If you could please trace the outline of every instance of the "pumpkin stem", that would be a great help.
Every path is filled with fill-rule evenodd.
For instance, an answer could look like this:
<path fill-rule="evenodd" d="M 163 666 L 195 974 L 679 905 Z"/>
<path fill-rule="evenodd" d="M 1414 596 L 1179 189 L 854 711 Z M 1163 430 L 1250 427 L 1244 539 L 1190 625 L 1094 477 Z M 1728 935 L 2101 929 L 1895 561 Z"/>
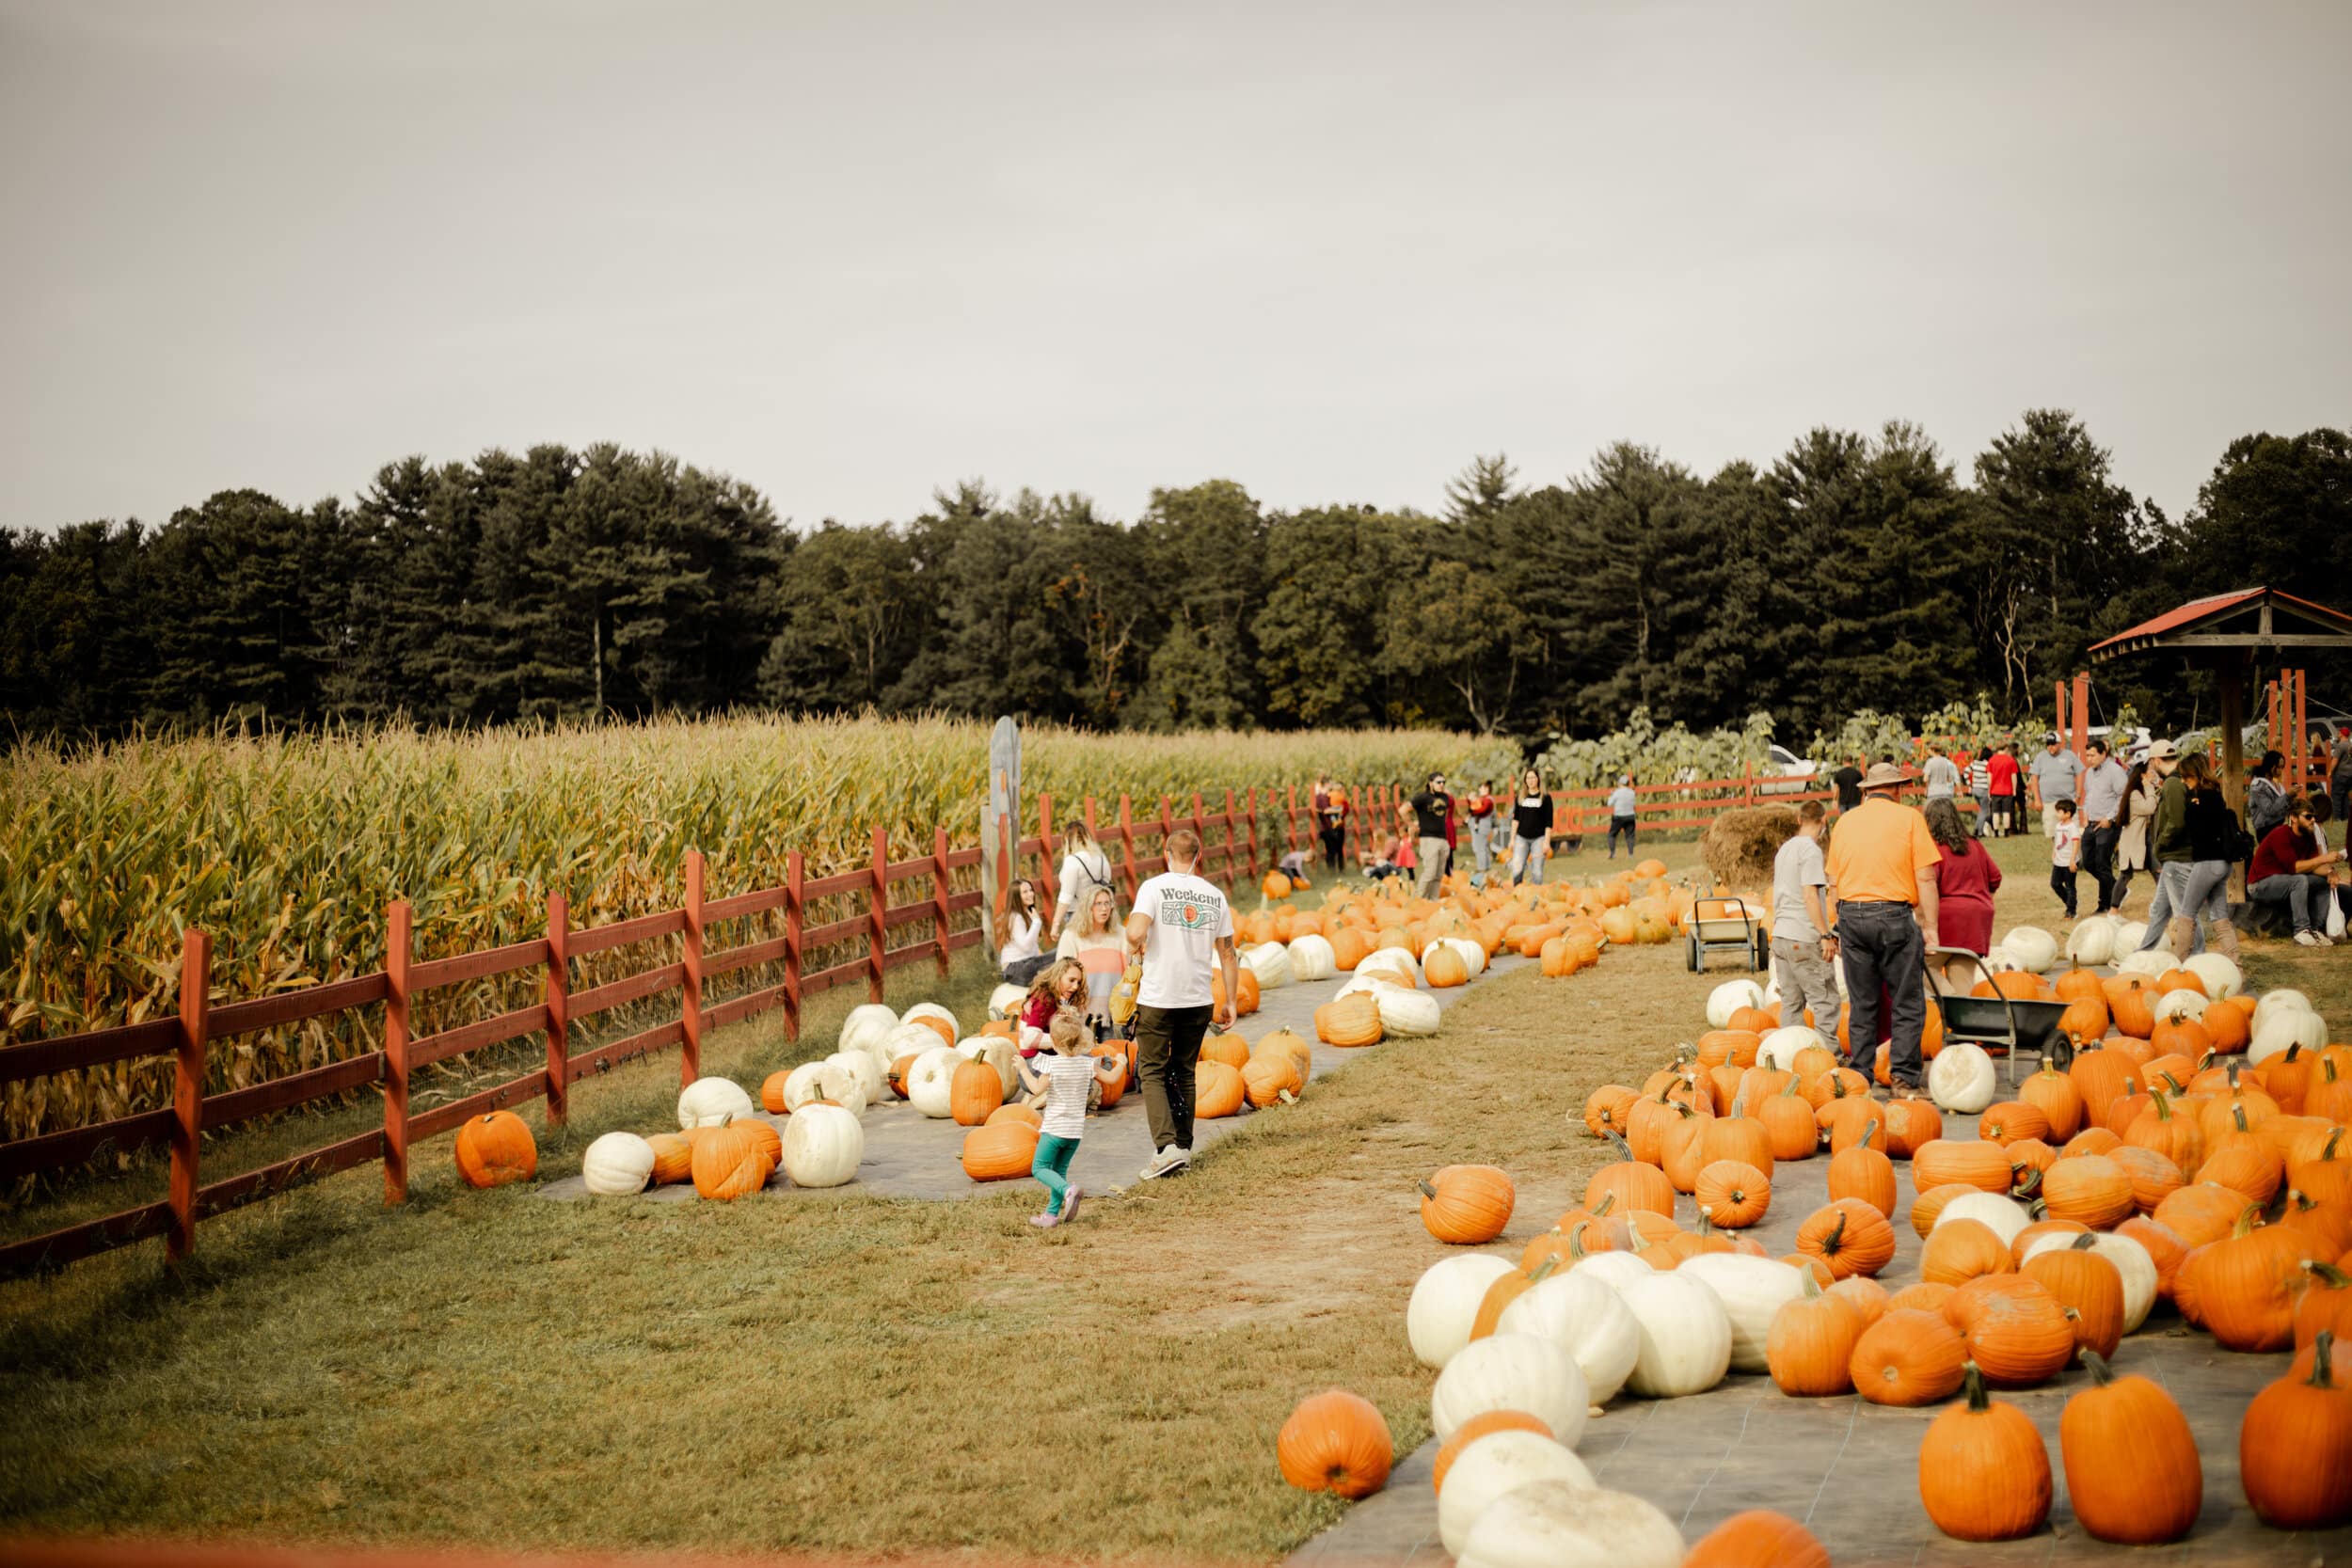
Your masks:
<path fill-rule="evenodd" d="M 2341 1140 L 2344 1135 L 2346 1129 L 2340 1126 L 2330 1131 L 2316 1159 L 2320 1161 L 2333 1161 L 2337 1156 L 2337 1150 Z"/>
<path fill-rule="evenodd" d="M 1808 1300 L 1819 1298 L 1823 1293 L 1819 1283 L 1818 1275 L 1812 1267 L 1808 1266 L 1800 1270 L 1802 1280 L 1804 1297 Z"/>
<path fill-rule="evenodd" d="M 1613 1189 L 1604 1195 L 1602 1200 L 1589 1211 L 1590 1216 L 1595 1219 L 1607 1217 L 1617 1200 L 1617 1193 Z"/>
<path fill-rule="evenodd" d="M 2029 1197 L 2038 1193 L 2042 1182 L 2043 1173 L 2037 1168 L 2028 1171 L 2025 1178 L 2015 1183 L 2012 1189 L 2012 1196 L 2019 1197 Z"/>
<path fill-rule="evenodd" d="M 1547 1255 L 1535 1269 L 1527 1275 L 1530 1285 L 1539 1282 L 1552 1273 L 1558 1265 L 1560 1260 L 1559 1255 L 1556 1251 Z"/>
<path fill-rule="evenodd" d="M 2325 1390 L 2332 1388 L 2331 1364 L 2332 1363 L 2333 1330 L 2322 1329 L 2313 1341 L 2313 1372 L 2308 1386 Z"/>
<path fill-rule="evenodd" d="M 2086 1231 L 2071 1243 L 2071 1250 L 2086 1251 L 2095 1248 L 2098 1238 L 2097 1233 Z"/>
<path fill-rule="evenodd" d="M 1990 1402 L 1980 1370 L 1973 1359 L 1963 1363 L 1963 1384 L 1970 1412 L 1984 1413 L 1988 1411 Z"/>
<path fill-rule="evenodd" d="M 1836 1222 L 1833 1229 L 1821 1243 L 1821 1250 L 1824 1256 L 1834 1254 L 1841 1243 L 1842 1236 L 1850 1216 L 1840 1209 Z"/>
<path fill-rule="evenodd" d="M 1858 1142 L 1858 1146 L 1865 1148 L 1872 1148 L 1872 1137 L 1879 1131 L 1880 1124 L 1875 1118 L 1866 1122 L 1864 1129 Z"/>
<path fill-rule="evenodd" d="M 2090 1371 L 2095 1386 L 2105 1387 L 2112 1382 L 2112 1373 L 2106 1359 L 2096 1352 L 2086 1348 L 2080 1351 L 2080 1359 L 2085 1368 Z"/>
<path fill-rule="evenodd" d="M 2233 1230 L 2233 1238 L 2242 1238 L 2249 1234 L 2259 1224 L 2263 1213 L 2262 1206 L 2249 1203 L 2236 1221 Z"/>
<path fill-rule="evenodd" d="M 2043 1055 L 2041 1059 L 2042 1072 L 2056 1076 L 2057 1071 L 2054 1059 L 2051 1055 Z"/>
<path fill-rule="evenodd" d="M 2313 1275 L 2315 1280 L 2333 1290 L 2352 1289 L 2352 1275 L 2347 1275 L 2332 1264 L 2322 1260 L 2308 1259 L 2301 1260 L 2299 1267 Z"/>
<path fill-rule="evenodd" d="M 2235 1122 L 2237 1131 L 2242 1133 L 2249 1132 L 2249 1125 L 2246 1118 L 2244 1108 L 2241 1104 L 2233 1107 L 2232 1114 Z"/>
<path fill-rule="evenodd" d="M 1604 1133 L 1604 1137 L 1615 1149 L 1621 1161 L 1633 1162 L 1634 1156 L 1624 1137 L 1612 1129 Z"/>
<path fill-rule="evenodd" d="M 1437 1189 L 1424 1178 L 1417 1183 L 1419 1190 L 1424 1198 L 1435 1199 L 1438 1196 Z"/>

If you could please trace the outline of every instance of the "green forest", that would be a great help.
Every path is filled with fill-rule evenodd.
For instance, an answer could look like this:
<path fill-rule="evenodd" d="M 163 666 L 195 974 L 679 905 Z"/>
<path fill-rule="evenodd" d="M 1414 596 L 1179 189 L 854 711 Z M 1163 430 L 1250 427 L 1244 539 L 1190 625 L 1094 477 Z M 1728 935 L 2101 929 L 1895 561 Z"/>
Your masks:
<path fill-rule="evenodd" d="M 2187 597 L 2263 582 L 2326 603 L 2352 603 L 2352 436 L 2335 428 L 2232 441 L 2186 515 L 2173 519 L 2122 485 L 2095 436 L 2070 412 L 2031 410 L 1963 469 L 1916 426 L 1808 431 L 1769 463 L 1734 462 L 1707 476 L 1639 444 L 1609 445 L 1579 475 L 1543 483 L 1499 456 L 1475 458 L 1448 486 L 1442 516 L 1357 501 L 1274 511 L 1229 479 L 1159 490 L 1132 522 L 1106 516 L 1087 498 L 958 483 L 905 522 L 794 530 L 751 484 L 612 445 L 390 463 L 355 498 L 295 507 L 253 489 L 217 493 L 155 527 L 120 520 L 0 531 L 0 735 L 96 736 L 230 723 L 410 722 L 435 726 L 729 710 L 1017 713 L 1100 729 L 1432 723 L 1532 740 L 1606 732 L 1637 708 L 1698 730 L 1764 712 L 1791 745 L 1860 708 L 1907 716 L 1982 696 L 2005 715 L 2047 711 L 2052 683 L 2082 667 L 2089 644 Z M 2211 698 L 2178 667 L 2150 658 L 2099 673 L 2101 700 L 2163 724 L 2212 717 Z"/>

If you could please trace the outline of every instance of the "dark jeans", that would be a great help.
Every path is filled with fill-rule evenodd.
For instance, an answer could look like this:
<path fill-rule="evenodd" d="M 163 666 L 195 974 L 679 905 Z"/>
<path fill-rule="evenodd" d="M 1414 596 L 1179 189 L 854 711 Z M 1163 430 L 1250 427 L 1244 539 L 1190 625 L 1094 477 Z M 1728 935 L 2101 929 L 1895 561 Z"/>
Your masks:
<path fill-rule="evenodd" d="M 1154 1148 L 1191 1148 L 1195 1105 L 1195 1073 L 1200 1047 L 1214 1012 L 1207 1005 L 1181 1008 L 1137 1007 L 1134 1020 L 1137 1056 L 1137 1072 Z"/>
<path fill-rule="evenodd" d="M 1881 1033 L 1882 986 L 1891 1001 L 1890 1076 L 1899 1086 L 1918 1087 L 1923 1080 L 1922 1040 L 1925 1020 L 1924 942 L 1912 907 L 1904 903 L 1839 903 L 1836 922 L 1850 997 L 1848 1065 L 1869 1077 L 1875 1066 L 1875 1044 Z"/>
<path fill-rule="evenodd" d="M 2250 901 L 2265 903 L 2287 903 L 2296 933 L 2325 927 L 2329 884 L 2326 878 L 2314 875 L 2290 873 L 2270 876 L 2248 886 L 2248 895 Z"/>
<path fill-rule="evenodd" d="M 1319 832 L 1327 868 L 1334 872 L 1339 872 L 1344 869 L 1344 827 L 1325 826 Z"/>
<path fill-rule="evenodd" d="M 1637 818 L 1630 816 L 1612 816 L 1609 833 L 1609 858 L 1614 858 L 1618 834 L 1622 832 L 1629 856 L 1635 850 Z"/>
<path fill-rule="evenodd" d="M 2097 913 L 2106 913 L 2114 907 L 2117 897 L 2113 866 L 2121 831 L 2120 824 L 2104 828 L 2091 827 L 2086 830 L 2082 842 L 2082 866 L 2089 871 L 2098 887 Z"/>
<path fill-rule="evenodd" d="M 2061 903 L 2068 917 L 2075 917 L 2077 911 L 2077 872 L 2072 868 L 2053 865 L 2050 877 L 2050 885 Z"/>

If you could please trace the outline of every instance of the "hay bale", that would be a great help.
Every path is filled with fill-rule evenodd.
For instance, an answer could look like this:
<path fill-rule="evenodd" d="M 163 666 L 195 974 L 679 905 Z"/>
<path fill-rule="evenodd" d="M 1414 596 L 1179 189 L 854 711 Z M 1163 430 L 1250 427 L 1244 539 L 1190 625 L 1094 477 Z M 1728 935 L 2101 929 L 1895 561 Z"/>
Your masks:
<path fill-rule="evenodd" d="M 1714 818 L 1700 840 L 1700 856 L 1720 888 L 1771 887 L 1773 861 L 1780 846 L 1799 829 L 1798 814 L 1791 806 L 1771 805 L 1727 810 Z"/>

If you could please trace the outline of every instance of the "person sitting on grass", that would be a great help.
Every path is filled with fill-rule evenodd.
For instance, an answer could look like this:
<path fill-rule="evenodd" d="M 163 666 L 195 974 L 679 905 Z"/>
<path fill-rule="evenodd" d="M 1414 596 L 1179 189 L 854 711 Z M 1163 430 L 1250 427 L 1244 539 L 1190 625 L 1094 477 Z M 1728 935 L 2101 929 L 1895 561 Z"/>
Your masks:
<path fill-rule="evenodd" d="M 1374 834 L 1371 844 L 1360 856 L 1362 869 L 1368 878 L 1377 880 L 1399 874 L 1400 869 L 1392 860 L 1395 839 L 1385 832 Z"/>
<path fill-rule="evenodd" d="M 1086 972 L 1078 958 L 1058 958 L 1033 980 L 1016 1029 L 1017 1070 L 1025 1091 L 1036 1095 L 1046 1084 L 1035 1068 L 1041 1054 L 1050 1048 L 1052 1025 L 1059 1016 L 1080 1017 L 1088 1006 Z"/>
<path fill-rule="evenodd" d="M 2322 849 L 2310 800 L 2299 793 L 2286 796 L 2283 818 L 2261 839 L 2247 873 L 2247 892 L 2249 902 L 2287 905 L 2293 921 L 2295 942 L 2305 946 L 2333 945 L 2325 929 L 2328 899 L 2334 895 L 2328 873 L 2344 859 L 2340 853 Z"/>
<path fill-rule="evenodd" d="M 1052 1228 L 1073 1218 L 1084 1191 L 1067 1177 L 1082 1138 L 1087 1113 L 1099 1100 L 1104 1085 L 1125 1071 L 1124 1056 L 1089 1054 L 1096 1041 L 1075 1011 L 1064 1011 L 1055 1016 L 1048 1033 L 1049 1049 L 1034 1060 L 1043 1089 L 1040 1134 L 1031 1175 L 1047 1189 L 1047 1209 L 1030 1220 L 1039 1228 Z"/>

